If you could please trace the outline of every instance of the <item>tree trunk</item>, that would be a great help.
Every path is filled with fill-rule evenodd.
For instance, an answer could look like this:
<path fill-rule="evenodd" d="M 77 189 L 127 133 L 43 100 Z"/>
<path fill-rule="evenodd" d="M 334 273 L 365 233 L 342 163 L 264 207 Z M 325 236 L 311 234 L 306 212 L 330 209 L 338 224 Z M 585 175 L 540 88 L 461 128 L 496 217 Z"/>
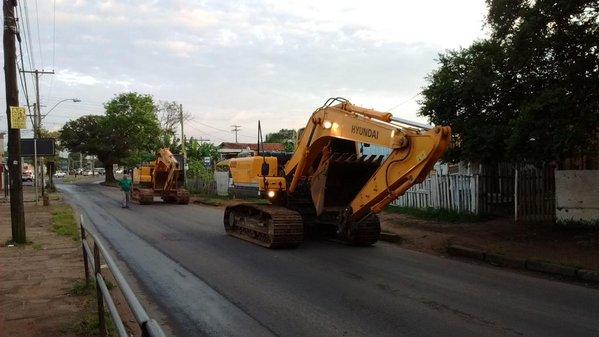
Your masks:
<path fill-rule="evenodd" d="M 54 167 L 55 167 L 53 162 L 48 161 L 46 164 L 47 168 L 47 173 L 48 171 L 49 177 L 47 187 L 47 188 L 50 192 L 54 192 L 56 191 L 55 186 L 53 180 L 53 176 L 55 172 Z"/>
<path fill-rule="evenodd" d="M 105 171 L 105 182 L 106 184 L 111 183 L 115 183 L 116 181 L 114 174 L 113 163 L 108 163 L 104 165 Z"/>

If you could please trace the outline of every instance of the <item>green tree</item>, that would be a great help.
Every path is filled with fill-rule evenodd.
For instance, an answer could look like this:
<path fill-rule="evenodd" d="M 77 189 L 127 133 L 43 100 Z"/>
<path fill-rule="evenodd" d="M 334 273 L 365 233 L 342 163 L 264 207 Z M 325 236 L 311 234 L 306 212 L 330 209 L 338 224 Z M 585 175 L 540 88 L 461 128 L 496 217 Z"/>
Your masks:
<path fill-rule="evenodd" d="M 160 144 L 156 143 L 156 137 L 160 136 L 161 131 L 151 96 L 134 93 L 124 93 L 117 96 L 105 104 L 106 116 L 84 116 L 65 124 L 62 129 L 60 138 L 63 146 L 73 152 L 80 152 L 86 155 L 95 155 L 104 165 L 106 171 L 105 182 L 110 183 L 115 181 L 113 169 L 113 164 L 123 164 L 132 166 L 143 161 L 153 159 Z"/>
<path fill-rule="evenodd" d="M 105 127 L 105 116 L 87 115 L 66 123 L 61 130 L 60 138 L 61 144 L 71 152 L 77 152 L 86 155 L 97 156 L 104 166 L 106 171 L 106 182 L 110 182 L 114 181 L 113 164 L 118 162 L 120 158 L 118 154 L 114 152 L 115 146 L 109 140 L 110 136 Z"/>
<path fill-rule="evenodd" d="M 161 135 L 161 128 L 157 117 L 155 105 L 151 96 L 132 92 L 120 94 L 111 100 L 104 104 L 106 111 L 106 117 L 104 120 L 103 127 L 109 134 L 105 135 L 109 141 L 113 144 L 119 162 L 128 166 L 133 166 L 154 157 L 161 144 L 155 140 Z"/>
<path fill-rule="evenodd" d="M 294 151 L 294 144 L 297 138 L 297 134 L 296 130 L 290 129 L 282 129 L 277 132 L 267 134 L 265 138 L 265 143 L 282 143 L 285 147 L 285 151 L 290 152 Z"/>
<path fill-rule="evenodd" d="M 203 157 L 210 157 L 214 163 L 220 158 L 220 154 L 217 147 L 213 143 L 201 142 L 196 139 L 192 137 L 186 142 L 187 157 L 190 162 L 198 161 L 199 162 L 203 162 Z"/>
<path fill-rule="evenodd" d="M 495 99 L 498 94 L 497 89 L 500 85 L 501 79 L 498 74 L 503 65 L 503 54 L 500 46 L 489 41 L 475 43 L 468 48 L 449 52 L 440 56 L 439 61 L 441 65 L 429 78 L 430 85 L 424 89 L 421 114 L 429 117 L 432 123 L 439 125 L 450 125 L 452 129 L 453 142 L 454 146 L 448 150 L 445 158 L 451 160 L 467 159 L 479 162 L 501 161 L 505 159 L 505 141 L 509 135 L 508 115 L 501 102 Z"/>
<path fill-rule="evenodd" d="M 449 159 L 463 159 L 484 162 L 513 161 L 544 162 L 564 159 L 596 152 L 599 126 L 599 51 L 596 44 L 599 39 L 599 1 L 537 0 L 489 0 L 487 20 L 491 31 L 490 38 L 475 43 L 468 48 L 439 55 L 440 67 L 429 76 L 429 85 L 424 89 L 421 114 L 430 118 L 433 123 L 452 125 L 455 140 L 453 149 L 448 152 Z"/>

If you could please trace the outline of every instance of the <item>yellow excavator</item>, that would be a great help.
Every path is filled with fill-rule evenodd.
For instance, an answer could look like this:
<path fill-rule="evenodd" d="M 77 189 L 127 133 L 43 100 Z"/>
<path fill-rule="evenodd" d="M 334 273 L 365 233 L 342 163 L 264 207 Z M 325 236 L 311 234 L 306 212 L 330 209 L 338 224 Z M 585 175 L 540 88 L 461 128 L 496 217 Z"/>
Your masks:
<path fill-rule="evenodd" d="M 134 169 L 133 174 L 132 199 L 135 202 L 141 204 L 152 204 L 155 196 L 160 196 L 164 202 L 168 203 L 189 204 L 189 192 L 183 187 L 183 171 L 179 163 L 169 149 L 164 148 L 159 151 L 157 159 Z"/>
<path fill-rule="evenodd" d="M 234 186 L 255 187 L 258 195 L 269 200 L 270 204 L 239 203 L 226 207 L 224 215 L 224 226 L 227 234 L 270 248 L 293 247 L 301 244 L 305 233 L 315 232 L 333 236 L 336 240 L 353 245 L 372 245 L 378 240 L 380 233 L 379 213 L 412 186 L 424 180 L 450 143 L 451 129 L 446 126 L 430 126 L 395 117 L 390 113 L 359 107 L 342 98 L 332 98 L 314 112 L 299 137 L 295 152 L 287 158 L 261 155 L 250 157 L 229 159 L 229 166 Z M 392 150 L 385 160 L 383 155 L 363 155 L 360 148 L 372 145 Z"/>

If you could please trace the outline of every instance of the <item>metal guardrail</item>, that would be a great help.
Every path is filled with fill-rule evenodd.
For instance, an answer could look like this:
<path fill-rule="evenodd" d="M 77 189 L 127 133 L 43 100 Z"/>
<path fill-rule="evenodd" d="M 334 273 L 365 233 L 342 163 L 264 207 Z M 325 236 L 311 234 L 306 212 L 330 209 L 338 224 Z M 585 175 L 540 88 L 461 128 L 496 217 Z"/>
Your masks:
<path fill-rule="evenodd" d="M 142 337 L 166 337 L 160 326 L 154 319 L 150 318 L 145 310 L 137 298 L 121 272 L 101 240 L 93 235 L 93 233 L 86 229 L 84 223 L 82 214 L 80 217 L 80 225 L 84 263 L 86 285 L 90 285 L 90 266 L 93 271 L 94 278 L 96 285 L 100 336 L 103 337 L 107 336 L 104 305 L 105 302 L 114 323 L 115 329 L 119 337 L 127 337 L 129 336 L 123 324 L 119 313 L 107 287 L 101 271 L 100 257 L 103 258 L 133 314 L 142 332 Z M 93 241 L 93 251 L 87 240 L 88 234 Z"/>

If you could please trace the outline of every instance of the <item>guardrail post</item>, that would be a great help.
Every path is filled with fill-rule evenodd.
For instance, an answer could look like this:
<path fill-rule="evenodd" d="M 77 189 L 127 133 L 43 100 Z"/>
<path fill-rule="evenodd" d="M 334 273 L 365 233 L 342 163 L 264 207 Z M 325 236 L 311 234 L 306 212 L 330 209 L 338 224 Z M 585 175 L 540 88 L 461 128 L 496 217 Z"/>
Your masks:
<path fill-rule="evenodd" d="M 89 272 L 89 268 L 87 252 L 83 243 L 86 239 L 86 233 L 82 223 L 80 224 L 81 236 L 81 240 L 83 255 L 84 266 L 85 278 L 85 282 L 86 286 L 89 286 L 90 281 Z"/>
<path fill-rule="evenodd" d="M 147 322 L 144 324 L 140 324 L 142 335 L 142 337 L 150 337 L 150 335 L 148 331 L 148 326 Z"/>
<path fill-rule="evenodd" d="M 97 275 L 101 273 L 100 258 L 99 249 L 96 243 L 94 241 L 94 260 L 95 270 L 94 277 L 96 285 L 97 298 L 99 325 L 99 333 L 101 337 L 106 337 L 107 335 L 106 330 L 106 326 L 104 314 L 104 305 L 103 296 L 97 280 Z"/>

